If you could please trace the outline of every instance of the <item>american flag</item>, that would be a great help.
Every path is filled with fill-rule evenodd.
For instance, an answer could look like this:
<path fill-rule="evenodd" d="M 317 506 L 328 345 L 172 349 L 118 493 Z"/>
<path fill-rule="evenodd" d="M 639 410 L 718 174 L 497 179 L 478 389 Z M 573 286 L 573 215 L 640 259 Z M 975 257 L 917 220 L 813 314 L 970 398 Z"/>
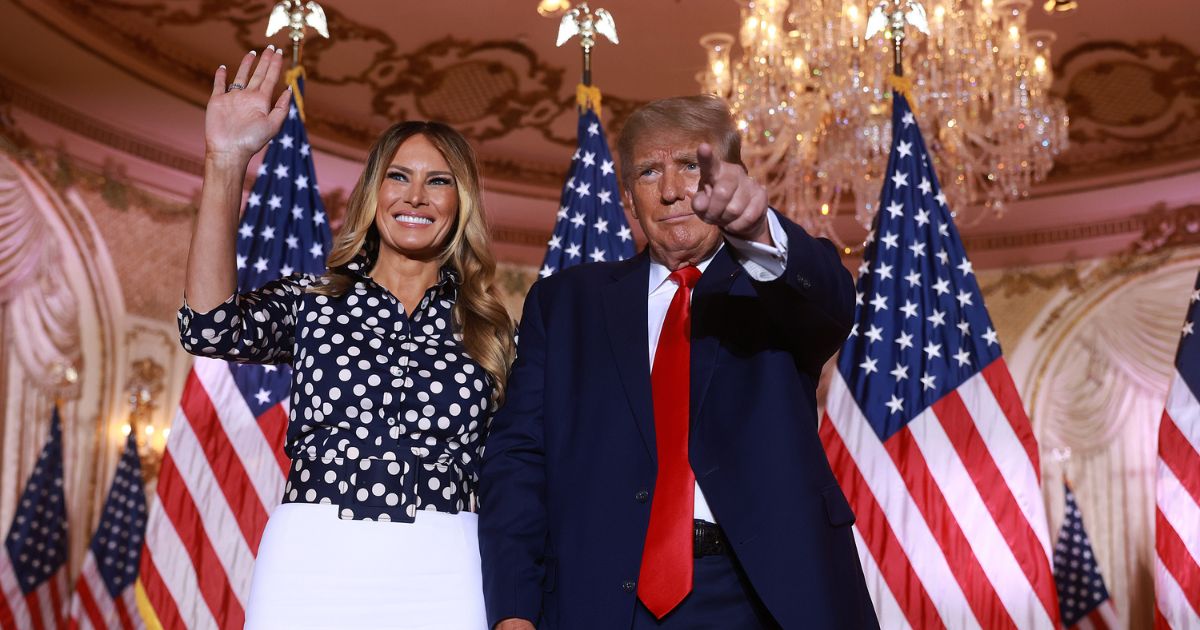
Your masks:
<path fill-rule="evenodd" d="M 1084 630 L 1105 630 L 1117 628 L 1119 624 L 1116 611 L 1099 570 L 1092 546 L 1073 492 L 1069 484 L 1065 482 L 1065 505 L 1064 520 L 1058 535 L 1053 558 L 1055 582 L 1060 605 L 1061 623 L 1064 628 Z"/>
<path fill-rule="evenodd" d="M 283 450 L 288 414 L 289 370 L 285 367 L 229 364 L 219 360 L 197 359 L 188 377 L 161 467 L 155 502 L 151 508 L 140 577 L 150 606 L 163 628 L 242 628 L 254 558 L 269 514 L 280 501 L 289 461 Z M 237 262 L 239 291 L 252 290 L 280 276 L 297 272 L 323 274 L 331 235 L 316 184 L 311 149 L 294 96 L 289 115 L 268 148 L 243 214 L 238 233 Z M 302 94 L 302 82 L 297 76 L 293 94 Z"/>
<path fill-rule="evenodd" d="M 66 513 L 63 468 L 62 433 L 58 410 L 52 412 L 48 437 L 18 502 L 15 517 L 0 553 L 0 628 L 34 628 L 38 630 L 67 627 L 66 607 L 68 594 Z"/>
<path fill-rule="evenodd" d="M 1159 431 L 1157 482 L 1155 585 L 1156 597 L 1156 628 L 1200 629 L 1200 402 L 1196 399 L 1200 388 L 1200 337 L 1194 329 L 1200 309 L 1200 277 L 1195 286 L 1177 352 L 1173 381 L 1170 387 Z"/>
<path fill-rule="evenodd" d="M 554 230 L 540 272 L 540 277 L 547 277 L 566 268 L 586 262 L 616 261 L 631 257 L 635 251 L 635 243 L 621 204 L 614 164 L 599 118 L 589 106 L 580 114 L 578 124 L 578 144 L 562 194 Z"/>
<path fill-rule="evenodd" d="M 878 213 L 858 272 L 856 323 L 841 352 L 831 385 L 820 433 L 834 471 L 857 516 L 855 532 L 862 563 L 883 628 L 1051 628 L 1057 625 L 1058 609 L 1051 570 L 1048 528 L 1040 488 L 1037 444 L 1001 352 L 998 340 L 910 107 L 903 96 L 894 93 L 893 140 Z"/>
<path fill-rule="evenodd" d="M 97 527 L 77 580 L 70 608 L 71 628 L 132 630 L 146 627 L 137 609 L 135 589 L 147 519 L 147 504 L 140 459 L 137 451 L 136 434 L 131 431 L 120 459 Z"/>

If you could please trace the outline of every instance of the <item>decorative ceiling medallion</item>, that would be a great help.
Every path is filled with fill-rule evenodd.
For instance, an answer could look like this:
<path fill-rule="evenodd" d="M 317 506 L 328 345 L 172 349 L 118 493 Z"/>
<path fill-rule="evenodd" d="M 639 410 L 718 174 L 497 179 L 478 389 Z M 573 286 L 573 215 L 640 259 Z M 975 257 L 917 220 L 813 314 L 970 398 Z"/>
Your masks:
<path fill-rule="evenodd" d="M 1071 147 L 1057 162 L 1054 173 L 1059 176 L 1079 175 L 1158 164 L 1173 160 L 1193 158 L 1200 154 L 1200 55 L 1178 42 L 1163 40 L 1131 44 L 1115 41 L 1088 42 L 1065 53 L 1058 62 L 1056 89 L 1064 94 L 1071 120 L 1070 137 Z"/>

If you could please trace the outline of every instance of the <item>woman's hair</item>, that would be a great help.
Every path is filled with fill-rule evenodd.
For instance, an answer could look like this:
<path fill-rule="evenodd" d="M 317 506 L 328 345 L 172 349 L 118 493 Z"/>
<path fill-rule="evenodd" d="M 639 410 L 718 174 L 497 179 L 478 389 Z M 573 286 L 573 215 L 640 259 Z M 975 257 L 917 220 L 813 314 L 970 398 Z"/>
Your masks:
<path fill-rule="evenodd" d="M 495 281 L 495 261 L 490 250 L 489 233 L 483 212 L 478 163 L 474 151 L 462 135 L 442 122 L 410 121 L 395 124 L 385 131 L 372 147 L 362 174 L 349 198 L 346 216 L 327 261 L 329 272 L 310 291 L 339 298 L 354 284 L 354 276 L 344 267 L 363 251 L 375 263 L 380 247 L 380 238 L 375 223 L 379 190 L 395 153 L 404 142 L 415 135 L 422 135 L 435 146 L 450 166 L 458 194 L 458 208 L 453 231 L 439 256 L 439 263 L 451 267 L 461 278 L 453 314 L 467 352 L 492 377 L 494 384 L 493 400 L 498 404 L 502 401 L 510 367 L 514 357 L 513 323 L 499 297 Z"/>
<path fill-rule="evenodd" d="M 741 155 L 741 141 L 736 126 L 725 101 L 713 95 L 694 95 L 656 100 L 646 104 L 634 111 L 625 122 L 617 143 L 622 184 L 627 187 L 631 179 L 636 143 L 645 135 L 652 132 L 675 132 L 694 140 L 698 143 L 706 142 L 713 146 L 713 154 L 725 162 L 737 164 L 745 168 Z"/>

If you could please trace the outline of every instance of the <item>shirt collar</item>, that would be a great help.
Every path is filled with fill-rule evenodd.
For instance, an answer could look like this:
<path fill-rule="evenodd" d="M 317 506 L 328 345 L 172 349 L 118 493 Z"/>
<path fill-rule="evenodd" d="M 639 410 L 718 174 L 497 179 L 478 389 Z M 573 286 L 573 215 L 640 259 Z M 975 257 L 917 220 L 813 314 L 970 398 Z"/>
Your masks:
<path fill-rule="evenodd" d="M 650 259 L 649 280 L 649 290 L 648 295 L 653 295 L 661 291 L 669 290 L 674 292 L 676 288 L 674 283 L 669 281 L 669 277 L 671 272 L 666 266 L 658 262 L 651 257 Z M 724 241 L 722 240 L 710 256 L 698 263 L 696 267 L 703 273 L 716 255 L 724 246 Z"/>
<path fill-rule="evenodd" d="M 374 264 L 374 258 L 365 247 L 349 262 L 343 268 L 358 279 L 374 282 L 369 273 Z M 461 283 L 461 277 L 459 273 L 447 264 L 441 267 L 439 271 L 439 280 L 435 286 L 441 289 L 457 288 Z"/>

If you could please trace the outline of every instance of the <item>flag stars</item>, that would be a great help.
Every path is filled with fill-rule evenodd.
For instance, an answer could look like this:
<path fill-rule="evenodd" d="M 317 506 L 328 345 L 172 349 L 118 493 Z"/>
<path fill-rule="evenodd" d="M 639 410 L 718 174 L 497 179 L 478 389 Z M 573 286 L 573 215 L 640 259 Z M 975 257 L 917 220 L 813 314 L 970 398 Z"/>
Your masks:
<path fill-rule="evenodd" d="M 261 205 L 261 195 L 253 192 L 248 196 L 247 205 L 252 208 L 256 208 Z M 265 169 L 265 165 L 264 167 L 259 167 Z"/>
<path fill-rule="evenodd" d="M 892 218 L 897 218 L 903 215 L 903 205 L 895 201 L 893 201 L 887 206 L 886 210 Z"/>
<path fill-rule="evenodd" d="M 299 152 L 301 156 L 306 157 L 310 155 L 311 148 L 308 143 L 304 143 L 301 147 Z"/>
<path fill-rule="evenodd" d="M 937 358 L 941 356 L 941 344 L 936 344 L 931 341 L 930 343 L 925 346 L 923 350 L 929 359 Z"/>
<path fill-rule="evenodd" d="M 280 140 L 281 145 L 286 149 L 291 149 L 294 145 L 294 138 L 289 134 L 285 134 Z"/>
<path fill-rule="evenodd" d="M 595 122 L 591 122 L 588 127 L 587 132 L 589 136 L 594 136 L 599 134 L 599 124 Z"/>
<path fill-rule="evenodd" d="M 970 355 L 965 348 L 960 348 L 958 352 L 953 355 L 953 357 L 958 363 L 958 367 L 969 366 L 971 359 Z"/>
<path fill-rule="evenodd" d="M 901 141 L 898 143 L 897 150 L 901 157 L 911 157 L 912 153 L 912 143 L 907 141 Z"/>
<path fill-rule="evenodd" d="M 556 214 L 556 218 L 559 220 L 563 220 L 567 219 L 569 211 L 569 206 L 561 206 L 559 210 Z"/>
<path fill-rule="evenodd" d="M 602 161 L 601 166 L 601 171 L 603 175 L 609 175 L 614 174 L 614 161 L 606 159 Z"/>
<path fill-rule="evenodd" d="M 956 325 L 959 330 L 963 336 L 968 336 L 970 332 L 970 326 L 967 320 L 963 319 Z"/>
<path fill-rule="evenodd" d="M 919 209 L 915 216 L 915 220 L 919 227 L 923 227 L 930 222 L 930 214 L 927 210 L 923 209 Z"/>
<path fill-rule="evenodd" d="M 550 240 L 548 244 L 549 249 L 556 250 L 561 248 L 561 237 L 558 235 L 553 235 Z"/>
<path fill-rule="evenodd" d="M 973 305 L 971 293 L 965 290 L 961 290 L 957 293 L 956 298 L 959 303 L 960 307 L 964 307 Z"/>
<path fill-rule="evenodd" d="M 890 373 L 898 382 L 908 379 L 908 367 L 899 363 L 898 362 Z"/>
<path fill-rule="evenodd" d="M 935 199 L 941 206 L 945 206 L 947 202 L 944 192 L 940 191 L 935 197 Z"/>
<path fill-rule="evenodd" d="M 1189 303 L 1194 303 L 1200 300 L 1200 290 L 1194 290 L 1191 295 Z"/>
<path fill-rule="evenodd" d="M 871 304 L 876 311 L 887 311 L 887 297 L 879 294 L 878 294 L 871 300 Z"/>
<path fill-rule="evenodd" d="M 564 250 L 566 254 L 572 258 L 579 258 L 581 255 L 581 245 L 577 243 L 574 243 L 568 247 Z"/>
<path fill-rule="evenodd" d="M 261 162 L 256 171 L 256 176 L 259 177 L 266 175 L 267 171 L 267 165 Z"/>
<path fill-rule="evenodd" d="M 604 206 L 611 203 L 611 199 L 612 193 L 608 190 L 601 190 L 597 195 L 598 198 Z"/>
<path fill-rule="evenodd" d="M 268 207 L 273 210 L 277 210 L 281 207 L 282 203 L 282 198 L 277 195 L 272 195 L 269 199 L 267 203 Z"/>
<path fill-rule="evenodd" d="M 920 276 L 915 269 L 909 272 L 905 277 L 905 280 L 909 283 L 910 287 L 917 287 L 921 286 L 921 280 Z"/>
<path fill-rule="evenodd" d="M 931 183 L 928 178 L 924 177 L 923 176 L 918 188 L 923 195 L 927 195 L 931 193 L 932 188 Z"/>
<path fill-rule="evenodd" d="M 896 188 L 900 188 L 908 185 L 908 174 L 896 171 L 891 178 L 893 183 Z"/>
<path fill-rule="evenodd" d="M 298 110 L 295 105 L 291 105 L 289 108 L 288 118 L 294 120 L 298 114 Z"/>
<path fill-rule="evenodd" d="M 1187 321 L 1182 327 L 1181 333 L 1183 337 L 1187 337 L 1194 333 L 1194 323 L 1191 321 Z"/>
<path fill-rule="evenodd" d="M 997 334 L 992 327 L 989 326 L 985 333 L 984 332 L 983 338 L 988 344 L 990 346 L 998 344 Z"/>
<path fill-rule="evenodd" d="M 864 335 L 872 342 L 877 342 L 882 340 L 882 335 L 883 329 L 873 324 L 872 324 L 868 330 Z"/>
<path fill-rule="evenodd" d="M 935 309 L 931 315 L 927 319 L 935 329 L 941 326 L 945 325 L 945 312 L 940 310 Z"/>
<path fill-rule="evenodd" d="M 270 395 L 268 391 L 264 388 L 260 388 L 255 395 L 256 401 L 261 405 L 267 405 L 270 401 Z"/>
<path fill-rule="evenodd" d="M 861 368 L 868 374 L 870 374 L 878 371 L 877 364 L 877 360 L 870 357 L 865 357 L 865 360 L 858 366 Z"/>
<path fill-rule="evenodd" d="M 885 246 L 888 249 L 896 248 L 897 246 L 898 235 L 891 232 L 887 232 L 880 240 Z"/>
<path fill-rule="evenodd" d="M 949 283 L 947 279 L 941 278 L 933 285 L 933 289 L 936 291 L 939 296 L 949 293 Z"/>
<path fill-rule="evenodd" d="M 595 165 L 595 153 L 590 151 L 583 153 L 582 160 L 584 165 L 590 167 Z"/>
<path fill-rule="evenodd" d="M 248 256 L 236 255 L 236 266 L 238 270 L 242 270 L 246 267 L 248 260 Z"/>
<path fill-rule="evenodd" d="M 892 278 L 892 266 L 885 263 L 881 263 L 876 269 L 876 273 L 878 273 L 881 281 Z"/>
<path fill-rule="evenodd" d="M 928 374 L 918 379 L 921 381 L 923 390 L 927 390 L 934 389 L 935 387 L 936 376 L 932 374 Z"/>
<path fill-rule="evenodd" d="M 285 240 L 286 244 L 289 249 L 297 249 L 299 246 L 299 239 L 294 235 L 289 235 Z"/>
<path fill-rule="evenodd" d="M 943 223 L 938 225 L 937 229 L 940 236 L 945 237 L 949 237 L 949 227 L 947 223 Z"/>
<path fill-rule="evenodd" d="M 915 123 L 915 119 L 911 111 L 905 113 L 902 119 L 903 126 L 906 128 L 914 124 Z"/>
<path fill-rule="evenodd" d="M 903 399 L 898 397 L 897 395 L 893 394 L 890 400 L 886 404 L 892 414 L 897 413 L 901 411 L 903 407 Z"/>
<path fill-rule="evenodd" d="M 912 252 L 914 257 L 916 258 L 925 257 L 925 244 L 917 240 L 908 247 Z"/>
<path fill-rule="evenodd" d="M 280 274 L 285 277 L 294 274 L 294 269 L 290 265 L 284 264 L 280 269 Z M 264 368 L 273 368 L 276 366 L 264 366 Z"/>
<path fill-rule="evenodd" d="M 580 182 L 578 186 L 575 189 L 577 194 L 582 197 L 586 197 L 591 195 L 590 188 L 590 183 L 584 182 Z"/>
<path fill-rule="evenodd" d="M 630 228 L 626 225 L 627 226 L 622 226 L 618 232 L 618 236 L 621 240 L 623 242 L 632 240 L 632 233 Z"/>
<path fill-rule="evenodd" d="M 581 228 L 585 225 L 586 222 L 584 214 L 581 212 L 577 212 L 571 219 L 571 223 L 575 226 Z"/>
<path fill-rule="evenodd" d="M 314 243 L 308 250 L 311 255 L 316 258 L 320 258 L 323 254 L 323 247 L 318 243 Z"/>
<path fill-rule="evenodd" d="M 539 272 L 539 276 L 543 278 L 549 277 L 551 275 L 555 272 L 555 268 L 546 263 Z"/>
<path fill-rule="evenodd" d="M 605 251 L 596 246 L 593 251 L 589 255 L 593 263 L 594 262 L 603 262 L 606 260 L 605 255 Z"/>
<path fill-rule="evenodd" d="M 309 185 L 308 182 L 308 177 L 305 175 L 300 175 L 295 178 L 294 184 L 297 190 L 307 189 Z"/>
<path fill-rule="evenodd" d="M 241 238 L 252 238 L 254 234 L 254 231 L 252 226 L 248 224 L 243 224 L 239 229 L 239 234 Z"/>
<path fill-rule="evenodd" d="M 918 305 L 910 300 L 906 300 L 905 304 L 899 309 L 905 314 L 906 319 L 918 317 L 917 316 Z"/>
<path fill-rule="evenodd" d="M 949 256 L 947 252 L 943 249 L 938 252 L 936 256 L 941 264 L 945 265 L 949 265 Z"/>
<path fill-rule="evenodd" d="M 292 216 L 294 220 L 299 220 L 303 218 L 304 210 L 302 206 L 298 205 L 294 205 L 291 211 Z"/>
<path fill-rule="evenodd" d="M 914 347 L 913 340 L 913 335 L 907 332 L 903 332 L 896 340 L 897 345 L 899 345 L 902 351 Z"/>
<path fill-rule="evenodd" d="M 956 268 L 965 276 L 973 274 L 973 268 L 972 264 L 968 259 L 964 258 Z"/>
<path fill-rule="evenodd" d="M 272 226 L 265 226 L 260 232 L 260 236 L 264 241 L 268 241 L 272 240 L 275 236 L 275 228 Z"/>
<path fill-rule="evenodd" d="M 603 234 L 608 233 L 608 222 L 606 219 L 598 218 L 596 222 L 593 224 L 593 228 L 595 229 L 597 233 Z"/>
<path fill-rule="evenodd" d="M 323 212 L 318 210 L 314 214 L 313 219 L 314 225 L 319 225 L 324 224 L 326 220 L 326 216 Z"/>
<path fill-rule="evenodd" d="M 279 164 L 274 170 L 273 173 L 275 177 L 280 179 L 284 179 L 288 178 L 289 170 L 287 166 L 283 164 Z"/>
<path fill-rule="evenodd" d="M 260 256 L 254 265 L 254 270 L 259 273 L 262 273 L 266 271 L 268 266 L 268 262 L 266 258 Z"/>

